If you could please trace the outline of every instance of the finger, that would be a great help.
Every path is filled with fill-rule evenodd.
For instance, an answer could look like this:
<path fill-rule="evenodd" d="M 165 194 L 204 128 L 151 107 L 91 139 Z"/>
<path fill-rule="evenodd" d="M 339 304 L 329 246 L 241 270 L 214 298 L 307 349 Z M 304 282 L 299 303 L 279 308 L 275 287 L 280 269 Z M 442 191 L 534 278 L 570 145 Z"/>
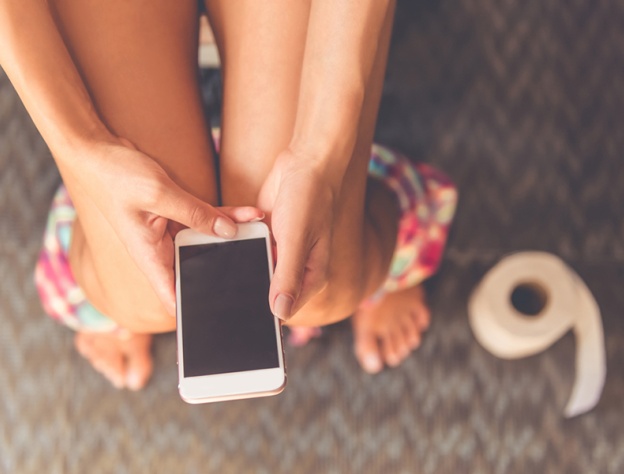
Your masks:
<path fill-rule="evenodd" d="M 163 305 L 168 314 L 175 317 L 176 311 L 175 281 L 173 268 L 166 267 L 166 266 L 159 262 L 154 262 L 152 272 L 149 268 L 150 264 L 147 264 L 148 278 L 157 296 Z"/>
<path fill-rule="evenodd" d="M 186 228 L 186 226 L 175 221 L 167 219 L 167 231 L 171 236 L 174 240 L 178 233 Z"/>
<path fill-rule="evenodd" d="M 233 238 L 237 232 L 237 226 L 230 217 L 216 208 L 185 191 L 171 180 L 167 180 L 165 192 L 156 192 L 151 201 L 148 211 L 160 216 L 173 220 L 199 232 L 224 238 Z"/>
<path fill-rule="evenodd" d="M 311 245 L 304 235 L 290 237 L 276 237 L 277 251 L 277 262 L 270 291 L 270 300 L 273 313 L 279 318 L 286 321 L 314 295 L 321 289 L 324 284 L 327 267 L 327 249 L 321 240 Z"/>
<path fill-rule="evenodd" d="M 322 290 L 327 285 L 328 256 L 328 249 L 316 250 L 323 245 L 318 243 L 312 250 L 308 259 L 308 263 L 305 268 L 299 296 L 295 303 L 293 314 L 300 310 L 305 304 Z"/>
<path fill-rule="evenodd" d="M 265 217 L 265 213 L 259 209 L 254 207 L 249 206 L 237 207 L 231 207 L 225 206 L 218 209 L 234 221 L 240 223 L 262 221 Z"/>
<path fill-rule="evenodd" d="M 262 221 L 265 217 L 265 213 L 254 207 L 220 207 L 219 210 L 238 223 L 255 222 Z M 174 240 L 177 234 L 187 226 L 173 220 L 168 220 L 168 230 Z"/>
<path fill-rule="evenodd" d="M 140 269 L 146 277 L 156 295 L 163 305 L 168 314 L 175 317 L 176 311 L 175 282 L 173 264 L 173 244 L 170 237 L 166 237 L 153 244 L 149 244 L 135 240 L 129 242 L 128 249 Z"/>

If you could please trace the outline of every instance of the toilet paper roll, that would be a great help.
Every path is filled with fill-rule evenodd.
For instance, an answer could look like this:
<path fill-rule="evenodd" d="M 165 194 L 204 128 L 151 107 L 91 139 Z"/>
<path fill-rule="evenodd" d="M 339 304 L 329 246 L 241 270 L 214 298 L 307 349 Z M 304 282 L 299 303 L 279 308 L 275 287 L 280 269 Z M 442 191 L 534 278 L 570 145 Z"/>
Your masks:
<path fill-rule="evenodd" d="M 505 258 L 487 273 L 471 295 L 468 308 L 470 324 L 477 340 L 484 348 L 496 356 L 507 359 L 521 358 L 543 351 L 564 335 L 568 330 L 573 329 L 576 339 L 576 374 L 572 392 L 564 411 L 565 417 L 572 417 L 592 409 L 600 398 L 606 375 L 606 360 L 602 322 L 599 308 L 592 294 L 579 276 L 558 257 L 544 252 L 520 252 Z M 533 316 L 521 313 L 512 303 L 512 293 L 519 288 L 526 290 L 543 303 L 543 307 Z"/>

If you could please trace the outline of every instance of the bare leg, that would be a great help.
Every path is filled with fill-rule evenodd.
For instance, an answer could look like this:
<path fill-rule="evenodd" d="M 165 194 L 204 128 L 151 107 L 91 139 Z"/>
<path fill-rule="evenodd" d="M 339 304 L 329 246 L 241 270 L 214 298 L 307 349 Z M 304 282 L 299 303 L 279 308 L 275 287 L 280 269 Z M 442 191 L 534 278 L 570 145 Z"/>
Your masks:
<path fill-rule="evenodd" d="M 115 133 L 158 161 L 174 180 L 185 189 L 208 202 L 216 203 L 215 174 L 208 129 L 202 110 L 197 79 L 197 3 L 193 0 L 160 0 L 129 2 L 118 0 L 105 1 L 87 0 L 80 1 L 54 0 L 53 5 L 66 42 L 81 72 L 102 119 Z M 112 229 L 93 205 L 73 190 L 75 185 L 69 178 L 65 181 L 77 209 L 79 218 L 75 223 L 70 254 L 71 266 L 78 282 L 96 308 L 115 319 L 133 321 L 128 336 L 122 339 L 109 335 L 77 335 L 76 342 L 79 351 L 115 384 L 138 388 L 146 382 L 152 370 L 149 349 L 152 333 L 172 330 L 175 326 L 175 319 L 163 316 L 161 325 L 151 326 L 142 318 L 147 314 L 165 314 L 164 310 L 144 276 L 136 267 Z"/>
<path fill-rule="evenodd" d="M 284 0 L 270 2 L 213 0 L 207 2 L 208 12 L 223 59 L 224 85 L 223 128 L 221 159 L 221 175 L 224 203 L 230 205 L 256 203 L 258 193 L 278 154 L 289 146 L 294 123 L 309 12 L 309 1 L 295 2 Z M 370 188 L 369 192 L 382 197 L 390 205 L 372 222 L 364 216 L 367 187 L 367 170 L 385 63 L 386 49 L 382 47 L 376 72 L 371 81 L 359 127 L 359 138 L 346 175 L 338 212 L 339 216 L 332 246 L 340 250 L 331 263 L 332 283 L 325 292 L 301 310 L 293 319 L 293 324 L 312 325 L 318 323 L 316 306 L 338 295 L 325 322 L 332 322 L 346 317 L 353 312 L 365 295 L 375 290 L 384 279 L 393 251 L 397 220 L 392 211 L 393 199 L 388 191 L 380 187 Z M 389 15 L 382 44 L 387 44 L 390 32 L 391 19 Z M 377 203 L 378 196 L 370 199 Z"/>
<path fill-rule="evenodd" d="M 297 101 L 310 3 L 285 0 L 271 2 L 206 0 L 208 11 L 224 64 L 224 96 L 222 158 L 222 183 L 224 200 L 227 205 L 255 204 L 261 187 L 277 156 L 290 142 L 297 106 Z M 330 282 L 325 290 L 304 307 L 291 321 L 293 325 L 310 325 L 333 322 L 353 314 L 362 300 L 376 290 L 385 279 L 394 249 L 399 213 L 394 196 L 383 186 L 367 180 L 367 170 L 384 73 L 393 14 L 389 12 L 382 36 L 374 74 L 369 83 L 362 115 L 358 127 L 358 139 L 343 186 L 338 219 L 334 232 Z M 359 318 L 355 333 L 358 357 L 363 365 L 365 360 L 380 356 L 389 364 L 396 359 L 392 350 L 380 350 L 392 346 L 403 358 L 404 348 L 413 346 L 414 333 L 420 333 L 422 325 L 404 317 L 403 311 L 397 311 L 398 302 L 380 317 Z M 401 300 L 409 307 L 423 304 L 421 294 L 412 292 L 413 298 Z M 394 331 L 394 319 L 400 320 L 406 331 Z"/>

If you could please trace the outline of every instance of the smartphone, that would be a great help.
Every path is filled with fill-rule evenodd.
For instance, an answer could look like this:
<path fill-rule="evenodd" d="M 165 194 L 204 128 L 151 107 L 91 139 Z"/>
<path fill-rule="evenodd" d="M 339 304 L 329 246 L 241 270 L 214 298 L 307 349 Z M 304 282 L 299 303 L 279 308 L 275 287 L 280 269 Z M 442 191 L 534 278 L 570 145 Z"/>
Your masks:
<path fill-rule="evenodd" d="M 177 308 L 177 347 L 180 396 L 188 403 L 203 403 L 274 395 L 282 391 L 287 383 L 280 321 L 271 312 L 268 299 L 269 287 L 273 272 L 273 262 L 269 229 L 263 222 L 238 224 L 238 233 L 234 239 L 228 240 L 199 233 L 189 229 L 179 232 L 175 239 L 175 261 Z"/>

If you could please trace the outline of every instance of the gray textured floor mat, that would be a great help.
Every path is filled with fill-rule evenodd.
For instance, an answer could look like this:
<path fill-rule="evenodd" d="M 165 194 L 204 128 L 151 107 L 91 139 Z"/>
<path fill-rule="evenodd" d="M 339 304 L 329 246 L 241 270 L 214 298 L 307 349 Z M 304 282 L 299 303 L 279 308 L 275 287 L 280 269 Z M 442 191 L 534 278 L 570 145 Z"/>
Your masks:
<path fill-rule="evenodd" d="M 490 0 L 442 1 L 400 2 L 377 139 L 447 169 L 461 187 L 461 201 L 445 264 L 429 286 L 434 321 L 422 347 L 400 368 L 372 377 L 361 373 L 351 353 L 351 336 L 347 325 L 332 326 L 323 338 L 302 349 L 288 351 L 289 387 L 280 397 L 196 407 L 187 406 L 177 397 L 174 342 L 171 336 L 158 336 L 155 346 L 156 376 L 141 394 L 115 391 L 73 351 L 71 334 L 42 316 L 31 276 L 49 201 L 59 179 L 47 152 L 5 76 L 0 74 L 0 318 L 0 472 L 13 473 L 325 472 L 352 473 L 618 473 L 624 471 L 624 206 L 624 111 L 624 1 L 554 1 L 497 2 Z M 609 369 L 602 400 L 594 412 L 568 421 L 560 416 L 572 384 L 574 341 L 569 334 L 543 354 L 519 361 L 498 361 L 478 346 L 467 325 L 465 304 L 470 291 L 486 270 L 506 252 L 527 248 L 547 250 L 566 258 L 586 281 L 603 309 Z"/>

